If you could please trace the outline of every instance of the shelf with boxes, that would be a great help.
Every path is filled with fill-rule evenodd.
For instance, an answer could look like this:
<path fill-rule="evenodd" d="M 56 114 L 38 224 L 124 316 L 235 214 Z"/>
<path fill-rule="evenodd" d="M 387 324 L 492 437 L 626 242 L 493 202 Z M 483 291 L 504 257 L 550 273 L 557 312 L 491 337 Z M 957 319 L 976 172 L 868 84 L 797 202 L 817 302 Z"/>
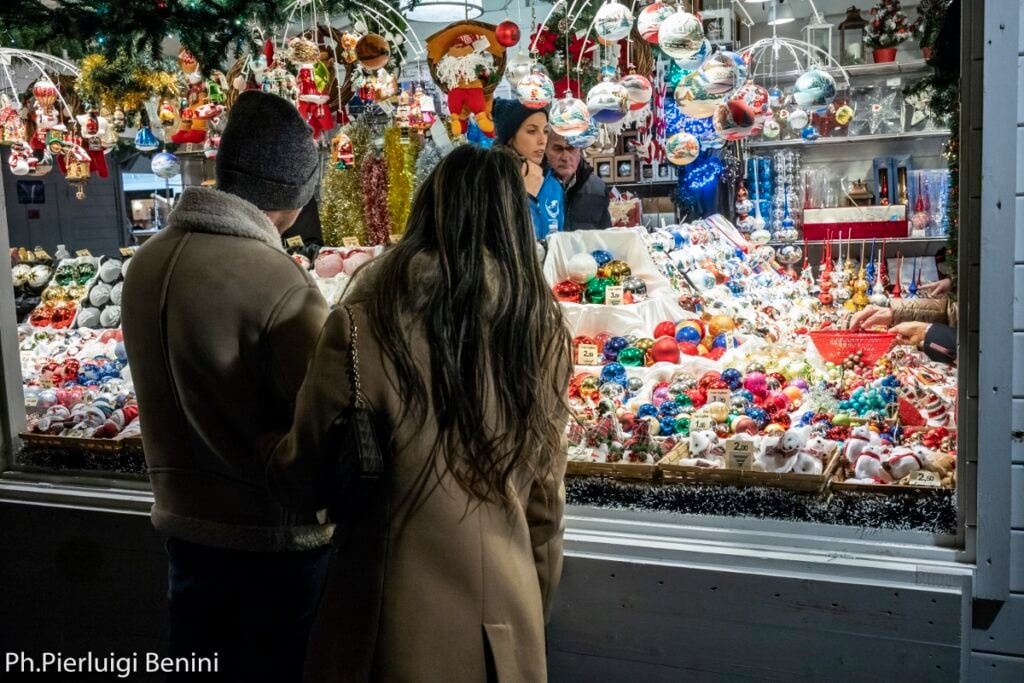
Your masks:
<path fill-rule="evenodd" d="M 900 133 L 867 135 L 852 135 L 844 137 L 822 137 L 812 142 L 801 138 L 782 140 L 755 140 L 747 143 L 747 149 L 760 149 L 786 147 L 799 147 L 803 150 L 809 150 L 819 147 L 860 143 L 937 140 L 944 141 L 949 138 L 951 132 L 947 129 L 935 129 L 933 130 L 913 131 Z"/>

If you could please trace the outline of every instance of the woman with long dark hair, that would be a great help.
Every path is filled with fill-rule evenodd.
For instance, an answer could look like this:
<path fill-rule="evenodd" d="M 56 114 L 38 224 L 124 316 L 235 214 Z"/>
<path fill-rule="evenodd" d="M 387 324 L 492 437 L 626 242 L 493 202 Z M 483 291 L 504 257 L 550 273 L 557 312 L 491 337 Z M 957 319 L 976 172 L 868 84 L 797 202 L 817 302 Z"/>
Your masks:
<path fill-rule="evenodd" d="M 294 429 L 275 451 L 267 469 L 272 488 L 291 503 L 310 509 L 330 508 L 336 527 L 336 554 L 311 639 L 306 679 L 318 681 L 357 680 L 545 680 L 544 622 L 560 573 L 567 406 L 564 399 L 570 371 L 570 344 L 566 327 L 536 258 L 534 233 L 519 165 L 510 153 L 465 145 L 444 158 L 416 195 L 404 239 L 355 275 L 350 294 L 328 320 L 299 395 Z M 382 471 L 374 463 L 374 451 L 381 453 Z"/>

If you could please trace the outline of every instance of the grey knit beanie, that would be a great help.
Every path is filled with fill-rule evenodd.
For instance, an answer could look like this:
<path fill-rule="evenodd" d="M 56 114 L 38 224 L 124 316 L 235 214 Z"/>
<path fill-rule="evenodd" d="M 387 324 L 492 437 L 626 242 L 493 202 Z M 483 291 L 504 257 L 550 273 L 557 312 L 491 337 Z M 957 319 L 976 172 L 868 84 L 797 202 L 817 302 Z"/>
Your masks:
<path fill-rule="evenodd" d="M 230 111 L 227 124 L 222 135 L 215 164 L 218 189 L 237 196 L 265 211 L 297 209 L 305 206 L 313 195 L 319 179 L 319 154 L 312 137 L 312 129 L 301 117 L 293 104 L 278 96 L 258 91 L 246 91 L 241 94 Z"/>

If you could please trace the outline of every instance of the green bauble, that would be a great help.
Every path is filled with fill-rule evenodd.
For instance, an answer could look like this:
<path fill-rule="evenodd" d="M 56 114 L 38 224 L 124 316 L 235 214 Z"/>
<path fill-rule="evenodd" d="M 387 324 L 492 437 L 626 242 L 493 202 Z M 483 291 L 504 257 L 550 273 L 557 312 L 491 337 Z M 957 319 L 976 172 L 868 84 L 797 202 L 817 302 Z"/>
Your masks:
<path fill-rule="evenodd" d="M 628 347 L 618 353 L 617 361 L 624 366 L 637 367 L 645 365 L 646 354 L 642 349 L 635 347 Z"/>
<path fill-rule="evenodd" d="M 597 304 L 603 304 L 605 300 L 606 292 L 607 287 L 612 285 L 613 283 L 609 278 L 596 277 L 587 282 L 585 289 L 584 296 L 586 303 Z"/>
<path fill-rule="evenodd" d="M 692 399 L 689 395 L 685 393 L 681 393 L 676 396 L 675 399 L 680 405 L 684 409 L 688 409 L 693 407 L 693 403 Z"/>
<path fill-rule="evenodd" d="M 676 419 L 675 428 L 675 433 L 688 436 L 690 427 L 690 421 L 688 417 L 680 417 Z"/>

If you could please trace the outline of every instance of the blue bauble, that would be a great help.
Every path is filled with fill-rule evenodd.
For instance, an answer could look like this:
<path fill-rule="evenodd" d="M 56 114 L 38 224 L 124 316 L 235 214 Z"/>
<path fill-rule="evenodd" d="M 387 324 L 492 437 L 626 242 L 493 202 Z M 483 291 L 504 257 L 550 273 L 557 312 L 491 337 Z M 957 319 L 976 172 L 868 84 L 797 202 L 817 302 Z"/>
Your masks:
<path fill-rule="evenodd" d="M 597 263 L 599 267 L 603 266 L 613 260 L 613 256 L 608 250 L 594 250 L 591 254 Z"/>
<path fill-rule="evenodd" d="M 737 391 L 742 385 L 742 374 L 738 369 L 732 368 L 727 368 L 721 372 L 721 379 L 727 384 L 730 391 Z"/>
<path fill-rule="evenodd" d="M 752 407 L 746 412 L 747 416 L 756 422 L 760 429 L 764 429 L 770 422 L 770 418 L 767 412 L 763 409 L 759 407 Z"/>
<path fill-rule="evenodd" d="M 619 353 L 629 345 L 628 340 L 623 337 L 612 337 L 604 343 L 604 356 L 609 360 L 613 361 L 617 359 Z"/>
<path fill-rule="evenodd" d="M 699 331 L 693 327 L 689 326 L 679 327 L 676 333 L 676 342 L 689 342 L 697 345 L 701 339 L 701 335 Z"/>
<path fill-rule="evenodd" d="M 674 434 L 676 426 L 676 421 L 674 417 L 665 416 L 659 420 L 660 430 L 660 434 Z"/>
<path fill-rule="evenodd" d="M 660 414 L 663 416 L 674 416 L 682 412 L 682 407 L 678 402 L 669 400 L 662 403 L 660 407 Z"/>
<path fill-rule="evenodd" d="M 652 417 L 658 417 L 658 408 L 653 404 L 648 403 L 640 406 L 637 411 L 636 416 L 637 418 Z"/>
<path fill-rule="evenodd" d="M 749 402 L 753 404 L 754 398 L 752 392 L 746 389 L 737 390 L 734 394 L 734 396 L 743 398 Z"/>
<path fill-rule="evenodd" d="M 734 334 L 728 332 L 722 333 L 715 337 L 712 343 L 712 348 L 721 348 L 726 349 L 739 347 L 739 343 Z"/>
<path fill-rule="evenodd" d="M 125 347 L 123 342 L 118 342 L 115 346 L 114 352 L 117 359 L 122 362 L 127 362 L 127 355 Z"/>
<path fill-rule="evenodd" d="M 800 419 L 800 424 L 806 426 L 811 424 L 815 415 L 815 412 L 808 411 L 803 414 Z"/>
<path fill-rule="evenodd" d="M 820 133 L 816 127 L 809 125 L 802 130 L 802 136 L 804 140 L 811 142 L 815 141 L 820 138 Z"/>
<path fill-rule="evenodd" d="M 626 373 L 625 367 L 616 362 L 612 362 L 603 367 L 601 373 L 601 383 L 607 383 L 612 382 L 625 385 Z"/>

